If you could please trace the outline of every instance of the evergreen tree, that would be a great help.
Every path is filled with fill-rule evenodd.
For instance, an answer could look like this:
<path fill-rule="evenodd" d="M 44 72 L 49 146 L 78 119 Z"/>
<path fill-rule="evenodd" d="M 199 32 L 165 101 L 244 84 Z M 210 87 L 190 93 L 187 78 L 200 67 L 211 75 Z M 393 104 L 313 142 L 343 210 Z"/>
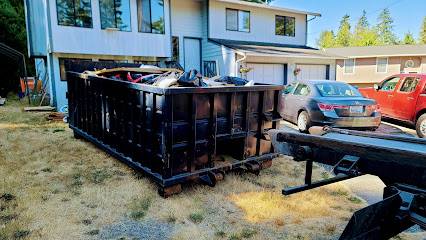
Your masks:
<path fill-rule="evenodd" d="M 352 36 L 350 45 L 353 46 L 369 46 L 376 45 L 378 36 L 376 31 L 373 29 L 371 29 L 366 16 L 366 12 L 364 9 L 362 16 L 360 17 L 354 30 L 353 36 Z"/>
<path fill-rule="evenodd" d="M 317 44 L 320 49 L 329 48 L 334 47 L 335 43 L 335 36 L 333 31 L 323 31 L 320 35 L 319 39 L 317 40 Z"/>
<path fill-rule="evenodd" d="M 422 44 L 426 44 L 426 15 L 423 20 L 422 27 L 421 25 L 421 30 L 419 36 L 419 42 Z"/>
<path fill-rule="evenodd" d="M 412 45 L 416 44 L 416 41 L 413 36 L 411 32 L 409 32 L 405 34 L 404 38 L 402 43 L 406 45 Z"/>
<path fill-rule="evenodd" d="M 390 12 L 386 7 L 380 14 L 378 18 L 378 22 L 377 26 L 376 26 L 379 39 L 379 44 L 384 45 L 392 45 L 398 43 L 397 38 L 394 33 L 393 30 L 393 20 L 391 16 Z"/>
<path fill-rule="evenodd" d="M 355 29 L 352 45 L 353 46 L 372 46 L 377 45 L 378 41 L 378 36 L 377 32 L 374 28 L 370 27 L 370 25 L 368 22 L 366 15 L 366 11 L 364 10 L 362 15 L 359 20 Z"/>
<path fill-rule="evenodd" d="M 351 36 L 351 30 L 350 32 L 351 27 L 349 22 L 350 20 L 350 16 L 346 14 L 342 19 L 340 22 L 339 30 L 338 31 L 335 42 L 335 46 L 338 47 L 343 47 L 350 46 Z"/>

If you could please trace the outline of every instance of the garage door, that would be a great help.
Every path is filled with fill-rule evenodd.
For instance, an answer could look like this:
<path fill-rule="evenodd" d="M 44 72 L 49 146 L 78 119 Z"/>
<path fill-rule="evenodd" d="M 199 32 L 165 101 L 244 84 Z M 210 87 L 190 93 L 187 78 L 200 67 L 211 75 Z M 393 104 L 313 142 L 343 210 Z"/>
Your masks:
<path fill-rule="evenodd" d="M 326 79 L 326 69 L 327 69 L 326 65 L 297 65 L 297 69 L 298 68 L 301 70 L 299 74 L 296 76 L 297 80 L 322 80 Z"/>
<path fill-rule="evenodd" d="M 284 79 L 284 70 L 284 64 L 265 64 L 251 63 L 247 63 L 247 68 L 248 68 L 252 69 L 247 73 L 247 80 L 251 81 L 252 80 L 257 83 L 261 83 L 274 84 L 281 85 L 285 84 Z"/>

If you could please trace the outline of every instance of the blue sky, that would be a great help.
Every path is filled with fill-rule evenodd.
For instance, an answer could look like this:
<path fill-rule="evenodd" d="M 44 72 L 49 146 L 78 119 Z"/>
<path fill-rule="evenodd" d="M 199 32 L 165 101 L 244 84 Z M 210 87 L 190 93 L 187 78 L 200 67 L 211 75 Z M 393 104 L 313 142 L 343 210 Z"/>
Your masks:
<path fill-rule="evenodd" d="M 322 17 L 313 20 L 309 22 L 308 33 L 308 44 L 311 46 L 316 46 L 316 42 L 321 31 L 330 29 L 336 32 L 338 28 L 342 16 L 346 14 L 350 15 L 352 26 L 354 26 L 361 15 L 364 8 L 367 12 L 367 16 L 370 24 L 376 24 L 377 17 L 382 9 L 388 7 L 394 20 L 394 31 L 400 39 L 406 32 L 410 31 L 417 39 L 419 34 L 421 23 L 426 13 L 426 0 L 276 0 L 271 4 L 284 7 L 317 12 L 321 13 Z"/>

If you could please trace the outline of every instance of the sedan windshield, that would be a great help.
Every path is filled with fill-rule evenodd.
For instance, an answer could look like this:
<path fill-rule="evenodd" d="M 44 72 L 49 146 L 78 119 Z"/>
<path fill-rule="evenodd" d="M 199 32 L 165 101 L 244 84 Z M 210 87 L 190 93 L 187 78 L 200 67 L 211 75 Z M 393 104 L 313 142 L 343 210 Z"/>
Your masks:
<path fill-rule="evenodd" d="M 347 84 L 341 83 L 319 83 L 315 85 L 323 97 L 346 97 L 357 96 L 361 96 L 361 95 L 357 89 Z"/>

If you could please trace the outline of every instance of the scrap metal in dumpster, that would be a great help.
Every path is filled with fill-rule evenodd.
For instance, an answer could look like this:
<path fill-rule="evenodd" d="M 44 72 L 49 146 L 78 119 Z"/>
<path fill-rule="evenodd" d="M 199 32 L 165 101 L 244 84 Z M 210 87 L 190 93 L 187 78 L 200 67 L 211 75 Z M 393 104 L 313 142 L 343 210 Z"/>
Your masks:
<path fill-rule="evenodd" d="M 181 191 L 183 182 L 194 181 L 214 186 L 216 182 L 224 178 L 225 173 L 232 170 L 245 170 L 258 174 L 260 170 L 271 166 L 272 159 L 278 156 L 275 152 L 266 131 L 278 128 L 281 117 L 279 113 L 281 93 L 283 86 L 271 85 L 254 85 L 243 79 L 230 77 L 205 78 L 195 71 L 184 73 L 178 69 L 146 68 L 118 68 L 84 73 L 68 72 L 69 124 L 77 138 L 85 138 L 112 155 L 135 169 L 143 172 L 159 185 L 159 194 L 166 197 Z"/>

